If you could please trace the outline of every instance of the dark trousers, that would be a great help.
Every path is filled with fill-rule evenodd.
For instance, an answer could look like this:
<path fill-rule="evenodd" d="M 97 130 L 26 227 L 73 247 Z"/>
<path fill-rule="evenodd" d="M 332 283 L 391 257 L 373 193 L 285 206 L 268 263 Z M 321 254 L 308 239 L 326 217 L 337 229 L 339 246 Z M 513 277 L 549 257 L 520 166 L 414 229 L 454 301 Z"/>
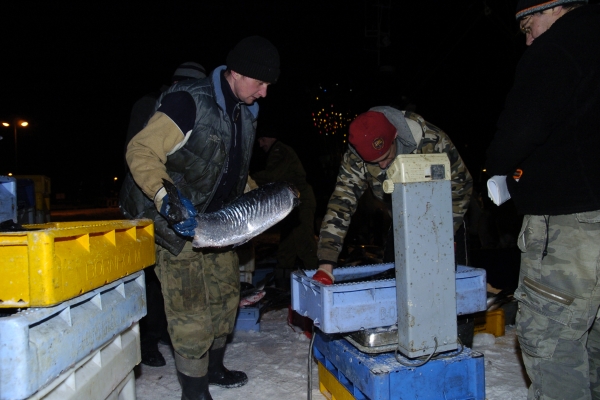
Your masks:
<path fill-rule="evenodd" d="M 168 340 L 167 323 L 164 307 L 164 302 L 162 294 L 160 282 L 155 272 L 155 266 L 151 266 L 144 269 L 145 276 L 147 303 L 147 315 L 140 320 L 140 332 L 141 346 L 142 350 L 156 348 L 160 339 Z"/>

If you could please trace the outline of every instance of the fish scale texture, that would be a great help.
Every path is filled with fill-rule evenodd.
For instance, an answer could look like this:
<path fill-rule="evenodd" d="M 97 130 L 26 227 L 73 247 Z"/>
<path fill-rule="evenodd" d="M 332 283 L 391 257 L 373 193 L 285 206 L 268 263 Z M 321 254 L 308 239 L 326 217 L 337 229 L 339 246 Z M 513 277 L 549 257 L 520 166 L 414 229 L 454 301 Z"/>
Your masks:
<path fill-rule="evenodd" d="M 267 184 L 247 193 L 223 209 L 213 213 L 201 214 L 196 217 L 198 223 L 193 242 L 193 247 L 222 247 L 244 243 L 273 226 L 287 216 L 297 204 L 297 190 L 286 183 L 278 182 Z"/>

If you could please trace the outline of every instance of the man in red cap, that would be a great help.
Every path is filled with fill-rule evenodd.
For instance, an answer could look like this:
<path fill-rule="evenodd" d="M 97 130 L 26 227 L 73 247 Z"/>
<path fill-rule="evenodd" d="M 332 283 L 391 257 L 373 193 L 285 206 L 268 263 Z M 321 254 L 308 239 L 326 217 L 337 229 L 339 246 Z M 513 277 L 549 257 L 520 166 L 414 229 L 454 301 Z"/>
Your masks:
<path fill-rule="evenodd" d="M 387 169 L 398 154 L 410 154 L 447 153 L 451 166 L 453 212 L 455 233 L 462 225 L 464 215 L 468 208 L 472 190 L 472 178 L 454 145 L 442 130 L 424 120 L 421 116 L 409 111 L 401 111 L 392 107 L 382 106 L 373 108 L 357 117 L 349 126 L 349 139 L 350 145 L 343 157 L 335 189 L 329 201 L 326 214 L 321 227 L 317 253 L 319 260 L 319 269 L 312 278 L 325 284 L 332 284 L 334 280 L 333 269 L 336 265 L 353 215 L 357 208 L 358 200 L 370 186 L 375 197 L 387 203 L 391 211 L 391 197 L 384 194 L 383 187 Z M 387 235 L 386 254 L 393 254 L 393 241 Z"/>

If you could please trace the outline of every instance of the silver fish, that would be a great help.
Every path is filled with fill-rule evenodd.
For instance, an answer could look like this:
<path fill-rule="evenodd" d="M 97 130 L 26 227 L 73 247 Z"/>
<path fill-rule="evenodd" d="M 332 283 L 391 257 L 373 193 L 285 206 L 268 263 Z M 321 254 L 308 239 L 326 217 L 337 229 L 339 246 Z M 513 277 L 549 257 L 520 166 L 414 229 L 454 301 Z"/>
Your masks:
<path fill-rule="evenodd" d="M 197 225 L 192 243 L 195 248 L 212 247 L 223 247 L 231 245 L 241 245 L 254 237 L 270 228 L 286 217 L 299 202 L 299 192 L 293 185 L 283 182 L 275 182 L 264 185 L 241 196 L 236 200 L 220 210 L 215 212 L 196 215 Z M 182 204 L 177 190 L 174 185 L 167 181 L 164 181 L 165 188 L 169 196 L 169 207 L 174 217 L 177 215 L 186 216 L 188 212 Z M 171 223 L 176 223 L 186 218 L 168 218 Z"/>

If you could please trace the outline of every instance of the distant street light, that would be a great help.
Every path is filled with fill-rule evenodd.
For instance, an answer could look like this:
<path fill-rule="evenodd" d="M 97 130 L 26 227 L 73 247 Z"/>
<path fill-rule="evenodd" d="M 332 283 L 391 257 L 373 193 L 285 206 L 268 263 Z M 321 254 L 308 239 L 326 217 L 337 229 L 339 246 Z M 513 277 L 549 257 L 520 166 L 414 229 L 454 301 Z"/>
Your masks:
<path fill-rule="evenodd" d="M 18 170 L 18 158 L 17 137 L 17 128 L 18 126 L 22 127 L 26 127 L 30 124 L 28 122 L 21 119 L 15 118 L 12 123 L 14 134 L 15 159 L 15 174 Z M 5 122 L 0 123 L 5 127 L 10 127 L 11 123 Z"/>

